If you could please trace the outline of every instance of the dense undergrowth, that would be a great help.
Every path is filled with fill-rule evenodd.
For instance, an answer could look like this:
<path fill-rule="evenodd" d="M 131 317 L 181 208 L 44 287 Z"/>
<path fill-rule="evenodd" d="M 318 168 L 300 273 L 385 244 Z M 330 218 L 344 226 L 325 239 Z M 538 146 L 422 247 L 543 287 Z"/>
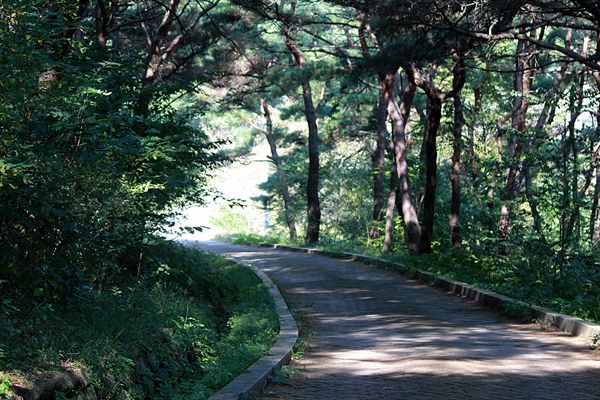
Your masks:
<path fill-rule="evenodd" d="M 325 238 L 315 247 L 326 250 L 355 252 L 403 263 L 407 268 L 422 269 L 518 299 L 527 303 L 550 308 L 559 312 L 600 323 L 600 264 L 593 256 L 572 258 L 560 267 L 555 266 L 555 261 L 550 253 L 534 248 L 519 248 L 515 246 L 507 256 L 500 256 L 491 251 L 466 245 L 461 249 L 444 252 L 438 251 L 428 255 L 412 256 L 399 251 L 382 257 L 378 246 L 360 242 L 340 241 L 329 241 Z M 266 242 L 275 243 L 290 243 L 285 237 L 263 236 L 252 234 L 236 234 L 228 237 L 233 243 L 255 245 Z"/>
<path fill-rule="evenodd" d="M 98 290 L 78 288 L 66 303 L 38 302 L 25 298 L 4 302 L 0 311 L 0 399 L 9 398 L 48 378 L 50 371 L 82 371 L 88 388 L 75 387 L 55 393 L 57 399 L 73 398 L 93 390 L 97 398 L 118 399 L 203 399 L 247 368 L 254 361 L 268 350 L 276 336 L 278 322 L 269 294 L 260 280 L 250 269 L 217 257 L 169 243 L 162 242 L 148 249 L 147 260 L 140 277 L 124 276 L 109 287 Z"/>

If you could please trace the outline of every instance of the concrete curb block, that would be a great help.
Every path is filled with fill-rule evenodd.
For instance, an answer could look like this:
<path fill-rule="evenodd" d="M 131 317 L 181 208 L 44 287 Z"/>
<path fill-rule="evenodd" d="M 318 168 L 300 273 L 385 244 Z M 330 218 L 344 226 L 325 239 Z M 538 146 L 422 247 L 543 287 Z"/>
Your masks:
<path fill-rule="evenodd" d="M 456 281 L 441 275 L 437 275 L 423 270 L 416 270 L 416 278 L 421 281 L 429 282 L 434 286 L 444 290 L 448 293 L 471 300 L 486 307 L 497 310 L 502 310 L 506 304 L 511 304 L 531 308 L 533 316 L 544 323 L 557 328 L 566 333 L 578 336 L 590 338 L 600 334 L 600 325 L 577 318 L 559 313 L 534 305 L 529 304 L 509 297 L 475 287 L 462 282 Z M 348 252 L 338 252 L 275 244 L 262 244 L 261 247 L 313 254 L 352 261 L 356 261 L 389 269 L 393 269 L 405 274 L 408 270 L 403 264 L 388 261 L 381 259 Z"/>
<path fill-rule="evenodd" d="M 261 279 L 267 287 L 275 305 L 275 310 L 279 316 L 279 323 L 280 327 L 278 339 L 268 353 L 257 361 L 244 372 L 223 388 L 209 398 L 209 400 L 227 400 L 250 399 L 256 397 L 261 390 L 265 387 L 269 380 L 273 375 L 276 368 L 289 363 L 292 354 L 292 350 L 298 338 L 298 330 L 297 325 L 277 287 L 266 274 L 251 264 L 250 266 L 253 270 Z M 232 258 L 228 257 L 228 259 L 237 262 Z"/>

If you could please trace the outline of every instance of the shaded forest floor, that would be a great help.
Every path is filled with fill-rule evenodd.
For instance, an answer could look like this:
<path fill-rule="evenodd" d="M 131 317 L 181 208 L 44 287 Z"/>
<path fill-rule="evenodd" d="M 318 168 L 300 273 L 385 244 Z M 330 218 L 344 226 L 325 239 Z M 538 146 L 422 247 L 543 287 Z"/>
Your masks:
<path fill-rule="evenodd" d="M 163 242 L 148 251 L 145 266 L 140 277 L 124 275 L 100 291 L 77 286 L 64 301 L 21 299 L 3 303 L 0 318 L 0 399 L 41 398 L 49 395 L 53 398 L 160 399 L 204 399 L 244 370 L 269 349 L 277 334 L 278 323 L 269 294 L 262 283 L 251 270 L 218 257 Z"/>

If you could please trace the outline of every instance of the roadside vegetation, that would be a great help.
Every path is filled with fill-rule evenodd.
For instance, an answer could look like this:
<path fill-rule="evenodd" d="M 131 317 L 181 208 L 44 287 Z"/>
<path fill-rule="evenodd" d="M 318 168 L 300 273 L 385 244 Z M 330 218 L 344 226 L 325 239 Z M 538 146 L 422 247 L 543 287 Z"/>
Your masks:
<path fill-rule="evenodd" d="M 175 244 L 160 241 L 148 249 L 147 258 L 139 277 L 123 276 L 101 291 L 79 287 L 69 302 L 63 303 L 49 300 L 33 305 L 31 299 L 21 299 L 4 306 L 0 329 L 0 356 L 2 380 L 6 384 L 0 387 L 0 398 L 10 398 L 17 395 L 27 398 L 45 398 L 50 395 L 62 399 L 75 398 L 79 395 L 110 399 L 204 399 L 242 372 L 270 348 L 277 336 L 278 322 L 268 291 L 252 270 L 229 261 Z"/>
<path fill-rule="evenodd" d="M 258 225 L 274 240 L 352 250 L 394 258 L 523 299 L 597 321 L 600 317 L 600 20 L 597 2 L 581 0 L 475 1 L 205 0 L 3 0 L 0 4 L 0 298 L 0 394 L 57 368 L 74 372 L 45 381 L 52 383 L 64 378 L 62 397 L 77 396 L 75 387 L 92 387 L 103 398 L 174 398 L 208 391 L 260 352 L 243 339 L 252 334 L 271 336 L 271 323 L 252 313 L 253 301 L 261 302 L 262 294 L 244 291 L 246 276 L 216 259 L 195 256 L 156 241 L 176 224 L 184 208 L 220 199 L 226 203 L 213 225 L 248 234 Z M 218 167 L 226 174 L 261 142 L 272 171 L 255 203 L 265 214 L 258 224 L 234 206 L 244 202 L 216 192 L 208 183 Z M 182 226 L 181 232 L 203 231 L 203 226 Z"/>
<path fill-rule="evenodd" d="M 600 323 L 600 271 L 593 269 L 594 257 L 580 260 L 569 269 L 569 273 L 558 276 L 551 270 L 546 270 L 545 266 L 553 260 L 538 255 L 533 258 L 531 253 L 512 254 L 511 258 L 494 255 L 487 257 L 482 256 L 465 246 L 461 249 L 450 252 L 438 251 L 428 255 L 418 256 L 397 252 L 382 255 L 376 246 L 348 241 L 329 241 L 323 240 L 315 246 L 291 242 L 287 236 L 248 234 L 230 234 L 220 238 L 233 243 L 254 246 L 269 243 L 276 243 L 312 247 L 326 250 L 357 253 L 401 263 L 409 270 L 421 269 L 444 276 L 520 300 L 529 304 L 542 306 L 565 314 Z"/>
<path fill-rule="evenodd" d="M 237 88 L 229 93 L 236 116 L 229 127 L 253 127 L 257 142 L 261 137 L 270 144 L 266 156 L 273 164 L 271 176 L 261 186 L 264 194 L 255 202 L 269 217 L 261 230 L 231 230 L 223 234 L 242 233 L 246 242 L 258 241 L 252 234 L 266 235 L 268 240 L 352 251 L 399 260 L 411 267 L 420 267 L 526 301 L 591 320 L 600 321 L 600 109 L 599 16 L 596 3 L 577 1 L 501 1 L 371 2 L 330 0 L 317 2 L 285 1 L 276 4 L 263 1 L 241 1 L 263 26 L 244 56 L 252 56 Z"/>

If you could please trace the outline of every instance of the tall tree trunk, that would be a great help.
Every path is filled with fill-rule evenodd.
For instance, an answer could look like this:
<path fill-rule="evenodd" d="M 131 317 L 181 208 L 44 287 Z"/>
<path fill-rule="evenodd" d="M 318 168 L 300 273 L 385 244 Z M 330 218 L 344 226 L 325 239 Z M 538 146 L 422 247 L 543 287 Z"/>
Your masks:
<path fill-rule="evenodd" d="M 431 253 L 432 249 L 433 232 L 435 216 L 435 202 L 437 182 L 437 133 L 441 122 L 442 101 L 440 98 L 434 97 L 430 99 L 430 108 L 424 135 L 425 165 L 425 190 L 423 202 L 423 221 L 419 246 L 419 253 Z"/>
<path fill-rule="evenodd" d="M 600 144 L 598 144 L 593 155 L 595 166 L 595 183 L 590 220 L 590 229 L 591 243 L 592 247 L 600 246 Z M 597 128 L 597 137 L 600 137 L 599 132 L 600 128 Z M 597 118 L 597 124 L 600 124 L 600 116 Z M 598 113 L 600 115 L 600 108 L 599 106 Z"/>
<path fill-rule="evenodd" d="M 519 162 L 523 149 L 523 140 L 513 132 L 524 132 L 526 128 L 526 118 L 529 102 L 528 96 L 531 91 L 531 84 L 533 77 L 532 65 L 533 51 L 532 47 L 524 40 L 519 40 L 517 45 L 516 64 L 514 87 L 516 94 L 513 100 L 513 104 L 511 126 L 512 129 L 508 140 L 507 159 L 509 165 L 506 171 L 505 178 L 505 183 L 500 210 L 500 216 L 498 224 L 498 236 L 500 243 L 498 250 L 498 254 L 506 254 L 507 249 L 505 243 L 510 234 L 512 228 L 511 215 L 512 203 L 516 197 L 518 180 L 520 168 Z"/>
<path fill-rule="evenodd" d="M 455 248 L 460 248 L 462 244 L 461 228 L 459 224 L 461 201 L 460 175 L 461 167 L 460 159 L 462 146 L 462 130 L 464 119 L 461 97 L 458 93 L 453 99 L 454 105 L 453 147 L 451 181 L 451 199 L 450 216 L 449 220 L 450 224 L 450 230 L 452 245 Z"/>
<path fill-rule="evenodd" d="M 560 161 L 561 175 L 560 182 L 562 189 L 561 203 L 560 206 L 561 211 L 559 229 L 559 242 L 560 248 L 558 254 L 559 264 L 561 268 L 564 261 L 566 250 L 566 235 L 567 229 L 566 229 L 568 214 L 571 212 L 570 207 L 569 184 L 568 167 L 569 151 L 567 143 L 567 137 L 566 132 L 562 131 L 561 136 L 562 152 Z"/>
<path fill-rule="evenodd" d="M 308 145 L 309 161 L 309 167 L 307 185 L 307 197 L 308 203 L 307 222 L 306 243 L 314 243 L 319 242 L 321 215 L 319 196 L 319 154 L 318 129 L 316 119 L 316 114 L 313 103 L 310 83 L 307 80 L 302 86 L 306 118 L 309 129 L 309 141 Z"/>
<path fill-rule="evenodd" d="M 422 221 L 423 210 L 426 181 L 426 169 L 424 168 L 426 156 L 426 144 L 423 139 L 419 151 L 419 166 L 422 166 L 418 170 L 417 182 L 415 184 L 415 207 L 418 218 Z M 426 96 L 425 101 L 425 106 L 420 116 L 421 120 L 422 126 L 426 127 L 427 125 L 431 107 L 430 97 Z"/>
<path fill-rule="evenodd" d="M 108 6 L 105 0 L 97 0 L 95 20 L 96 30 L 96 42 L 99 49 L 103 51 L 107 49 L 108 35 L 109 13 Z"/>
<path fill-rule="evenodd" d="M 596 128 L 594 138 L 596 142 L 592 157 L 595 165 L 595 184 L 590 220 L 590 238 L 592 247 L 600 246 L 600 105 L 599 103 L 596 115 Z M 596 82 L 599 93 L 600 91 L 600 71 L 597 70 L 593 72 L 593 76 Z M 596 54 L 600 51 L 600 31 L 598 31 L 596 38 L 597 43 Z"/>
<path fill-rule="evenodd" d="M 437 134 L 441 120 L 442 102 L 459 94 L 465 82 L 465 73 L 464 58 L 459 54 L 454 54 L 454 60 L 452 89 L 447 92 L 443 92 L 433 84 L 435 74 L 430 73 L 428 78 L 424 79 L 416 65 L 407 65 L 403 67 L 407 72 L 411 81 L 420 87 L 425 93 L 429 101 L 429 110 L 424 135 L 425 179 L 425 190 L 423 202 L 423 221 L 420 241 L 418 249 L 419 253 L 430 253 L 432 249 L 433 232 L 435 217 L 435 203 L 437 180 Z"/>
<path fill-rule="evenodd" d="M 389 193 L 386 210 L 385 221 L 385 232 L 384 241 L 382 249 L 382 253 L 385 254 L 391 250 L 393 242 L 394 209 L 398 206 L 398 183 L 397 164 L 392 160 L 391 167 L 391 173 L 389 187 Z M 393 157 L 395 158 L 393 147 L 391 151 Z"/>
<path fill-rule="evenodd" d="M 466 165 L 472 181 L 474 188 L 476 191 L 476 196 L 479 197 L 479 193 L 477 193 L 480 184 L 479 175 L 480 172 L 476 157 L 474 145 L 475 141 L 475 130 L 476 128 L 473 123 L 468 129 L 468 135 L 465 142 L 465 152 L 466 156 L 465 165 Z M 471 111 L 472 115 L 476 115 L 480 113 L 482 104 L 482 96 L 480 87 L 475 87 L 473 91 L 475 102 L 475 108 Z"/>
<path fill-rule="evenodd" d="M 167 4 L 164 6 L 165 10 L 162 21 L 152 36 L 150 44 L 146 54 L 145 67 L 142 79 L 142 88 L 136 106 L 136 113 L 139 115 L 147 115 L 149 106 L 152 98 L 151 86 L 156 82 L 159 77 L 159 71 L 162 64 L 176 51 L 183 41 L 186 32 L 190 33 L 199 19 L 188 26 L 172 39 L 167 41 L 168 34 L 174 21 L 178 18 L 177 13 L 180 4 L 180 0 L 169 0 Z M 202 15 L 206 14 L 207 8 L 200 14 Z M 209 9 L 215 6 L 208 6 Z"/>
<path fill-rule="evenodd" d="M 575 127 L 576 121 L 580 114 L 583 104 L 583 88 L 585 81 L 585 76 L 581 75 L 579 84 L 572 94 L 570 112 L 571 114 L 568 126 L 568 136 L 567 162 L 569 151 L 571 154 L 571 161 L 572 167 L 570 175 L 570 186 L 572 207 L 568 211 L 569 217 L 566 224 L 565 231 L 566 246 L 574 243 L 578 243 L 578 238 L 573 239 L 573 231 L 580 218 L 580 197 L 578 191 L 578 180 L 579 176 L 578 159 L 578 150 Z M 567 167 L 567 175 L 570 174 Z M 569 179 L 567 176 L 565 179 Z"/>
<path fill-rule="evenodd" d="M 579 219 L 580 213 L 580 199 L 584 194 L 591 181 L 591 170 L 586 176 L 586 180 L 580 194 L 578 187 L 578 178 L 579 176 L 577 164 L 578 152 L 575 134 L 575 124 L 578 117 L 580 115 L 583 102 L 583 92 L 584 77 L 583 74 L 577 87 L 571 91 L 569 101 L 569 110 L 570 116 L 567 128 L 567 132 L 562 135 L 563 148 L 562 161 L 562 177 L 563 199 L 560 228 L 560 237 L 559 264 L 563 266 L 567 250 L 578 241 L 573 239 L 573 231 L 575 226 Z M 569 163 L 571 160 L 573 166 L 571 172 L 569 169 Z"/>
<path fill-rule="evenodd" d="M 377 224 L 381 220 L 384 201 L 385 159 L 385 147 L 388 134 L 386 123 L 387 123 L 387 104 L 385 94 L 382 88 L 379 94 L 378 106 L 376 116 L 376 125 L 377 133 L 375 150 L 372 155 L 373 185 L 373 206 L 372 219 L 373 225 L 369 233 L 369 238 L 377 238 L 381 236 L 381 231 Z M 376 38 L 367 22 L 365 12 L 359 12 L 359 16 L 361 23 L 358 29 L 359 42 L 364 57 L 369 57 L 370 51 L 366 37 L 366 33 L 370 35 L 371 42 L 379 53 L 380 48 Z"/>
<path fill-rule="evenodd" d="M 318 130 L 316 114 L 312 96 L 312 91 L 309 77 L 305 76 L 302 82 L 302 89 L 305 115 L 308 126 L 308 144 L 309 166 L 308 176 L 306 189 L 307 191 L 307 218 L 306 243 L 312 244 L 318 242 L 320 233 L 321 214 L 319 196 L 319 153 Z M 283 30 L 288 50 L 291 53 L 298 68 L 303 69 L 306 63 L 304 56 L 293 39 L 290 34 L 289 27 L 284 26 Z"/>
<path fill-rule="evenodd" d="M 540 237 L 543 243 L 547 243 L 543 227 L 542 219 L 539 212 L 537 205 L 537 200 L 532 190 L 532 178 L 531 170 L 528 163 L 523 167 L 523 171 L 522 171 L 525 182 L 525 192 L 528 202 L 530 206 L 532 216 L 535 230 Z"/>
<path fill-rule="evenodd" d="M 401 104 L 399 105 L 396 98 L 395 89 L 395 72 L 393 73 L 388 73 L 384 76 L 383 83 L 387 106 L 387 111 L 392 123 L 392 135 L 395 157 L 395 161 L 398 177 L 398 188 L 402 210 L 405 231 L 407 239 L 409 252 L 412 254 L 418 254 L 418 248 L 421 235 L 421 229 L 413 203 L 410 192 L 408 163 L 407 162 L 407 151 L 406 134 L 405 130 L 416 88 L 414 82 L 409 79 L 403 92 Z"/>
<path fill-rule="evenodd" d="M 527 144 L 526 152 L 530 151 L 529 149 L 538 147 L 545 138 L 543 130 L 547 124 L 551 124 L 554 118 L 556 109 L 562 90 L 562 84 L 566 74 L 568 63 L 563 62 L 550 91 L 550 97 L 545 101 L 534 128 L 537 133 Z M 532 162 L 532 157 L 528 157 L 523 163 L 522 170 L 522 174 L 524 182 L 525 195 L 530 206 L 534 229 L 544 243 L 548 244 L 544 231 L 543 221 L 538 209 L 538 203 L 532 187 L 535 176 L 535 169 Z M 565 38 L 565 47 L 569 49 L 572 39 L 572 29 L 568 29 Z"/>
<path fill-rule="evenodd" d="M 387 115 L 387 106 L 385 94 L 382 90 L 379 96 L 377 111 L 377 133 L 376 148 L 372 155 L 373 183 L 373 207 L 372 218 L 374 225 L 370 232 L 370 238 L 378 238 L 381 234 L 381 230 L 376 225 L 381 220 L 384 201 L 385 160 L 385 147 L 388 134 L 386 125 Z"/>
<path fill-rule="evenodd" d="M 176 18 L 180 0 L 169 0 L 168 4 L 165 7 L 165 13 L 159 26 L 153 37 L 146 56 L 145 71 L 143 78 L 143 82 L 144 86 L 150 86 L 156 79 L 159 68 L 168 55 L 163 48 L 168 33 L 172 23 Z M 178 43 L 171 43 L 170 46 L 174 46 Z"/>
<path fill-rule="evenodd" d="M 288 228 L 290 239 L 293 243 L 297 241 L 297 234 L 293 212 L 293 205 L 291 197 L 289 193 L 286 174 L 281 164 L 281 160 L 278 154 L 271 115 L 265 98 L 261 98 L 261 104 L 266 123 L 266 128 L 265 135 L 269 144 L 271 153 L 271 159 L 275 165 L 278 175 L 279 184 L 281 193 L 284 203 L 286 223 Z"/>

